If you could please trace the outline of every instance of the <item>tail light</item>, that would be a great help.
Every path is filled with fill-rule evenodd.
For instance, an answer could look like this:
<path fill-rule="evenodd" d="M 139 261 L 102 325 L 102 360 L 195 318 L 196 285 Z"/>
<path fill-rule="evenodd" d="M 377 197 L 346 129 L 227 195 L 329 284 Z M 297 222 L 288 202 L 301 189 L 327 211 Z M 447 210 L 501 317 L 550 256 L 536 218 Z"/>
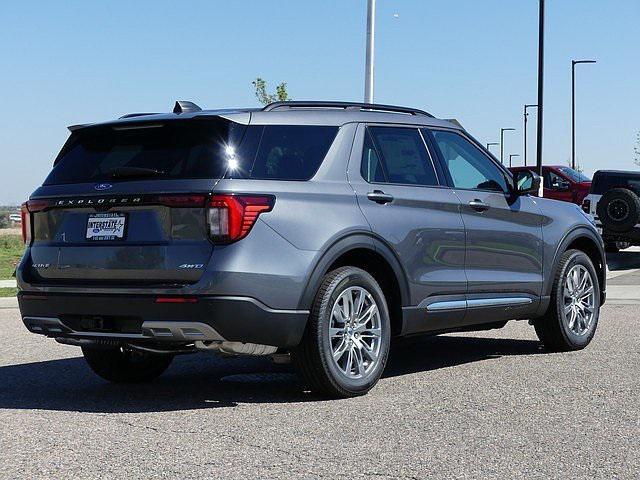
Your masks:
<path fill-rule="evenodd" d="M 591 209 L 591 202 L 589 199 L 585 199 L 582 203 L 582 210 L 586 213 L 590 213 Z"/>
<path fill-rule="evenodd" d="M 25 244 L 30 244 L 32 237 L 31 214 L 32 213 L 38 212 L 43 210 L 50 206 L 50 202 L 46 200 L 29 200 L 21 205 L 21 221 L 22 237 Z"/>
<path fill-rule="evenodd" d="M 260 214 L 272 210 L 276 199 L 269 195 L 213 195 L 209 201 L 208 216 L 210 238 L 216 243 L 232 243 L 245 237 L 250 231 Z"/>
<path fill-rule="evenodd" d="M 24 244 L 29 244 L 31 241 L 31 219 L 27 204 L 26 202 L 21 205 L 21 224 L 22 236 Z"/>

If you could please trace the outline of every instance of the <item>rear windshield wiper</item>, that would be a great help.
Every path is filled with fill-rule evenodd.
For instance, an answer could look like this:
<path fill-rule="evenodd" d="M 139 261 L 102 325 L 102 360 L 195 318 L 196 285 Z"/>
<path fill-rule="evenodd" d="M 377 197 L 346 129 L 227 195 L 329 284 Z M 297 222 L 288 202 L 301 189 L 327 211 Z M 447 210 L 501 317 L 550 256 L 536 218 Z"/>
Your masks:
<path fill-rule="evenodd" d="M 165 172 L 154 169 L 149 168 L 135 167 L 117 167 L 109 172 L 110 176 L 115 178 L 132 177 L 148 177 L 164 175 Z"/>

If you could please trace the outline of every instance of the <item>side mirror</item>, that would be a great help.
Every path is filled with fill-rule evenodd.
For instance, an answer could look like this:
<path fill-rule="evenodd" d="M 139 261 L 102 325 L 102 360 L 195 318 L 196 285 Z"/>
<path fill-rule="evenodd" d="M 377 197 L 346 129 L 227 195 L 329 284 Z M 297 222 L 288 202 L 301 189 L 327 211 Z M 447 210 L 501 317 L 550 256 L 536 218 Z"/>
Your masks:
<path fill-rule="evenodd" d="M 514 173 L 514 193 L 517 195 L 525 195 L 529 194 L 536 195 L 538 194 L 541 182 L 540 176 L 535 172 L 528 170 L 524 170 Z"/>
<path fill-rule="evenodd" d="M 566 191 L 570 189 L 570 183 L 567 181 L 561 181 L 556 184 L 557 186 L 557 190 L 564 191 Z"/>

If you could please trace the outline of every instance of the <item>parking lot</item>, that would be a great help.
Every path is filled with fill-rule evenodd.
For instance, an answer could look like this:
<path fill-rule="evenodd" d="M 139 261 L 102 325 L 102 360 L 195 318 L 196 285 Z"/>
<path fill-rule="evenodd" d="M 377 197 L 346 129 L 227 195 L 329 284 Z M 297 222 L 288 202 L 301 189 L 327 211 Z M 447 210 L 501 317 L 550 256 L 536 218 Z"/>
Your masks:
<path fill-rule="evenodd" d="M 92 374 L 77 350 L 28 333 L 21 323 L 18 311 L 9 299 L 0 305 L 0 423 L 0 477 L 5 478 L 344 478 L 636 478 L 640 469 L 639 360 L 640 297 L 640 252 L 623 252 L 610 259 L 610 302 L 603 308 L 596 340 L 585 351 L 552 355 L 541 350 L 532 328 L 525 322 L 512 322 L 503 330 L 404 340 L 394 343 L 391 362 L 381 383 L 366 397 L 328 402 L 301 393 L 291 369 L 260 359 L 222 359 L 204 354 L 180 357 L 158 381 L 144 386 L 109 385 Z"/>

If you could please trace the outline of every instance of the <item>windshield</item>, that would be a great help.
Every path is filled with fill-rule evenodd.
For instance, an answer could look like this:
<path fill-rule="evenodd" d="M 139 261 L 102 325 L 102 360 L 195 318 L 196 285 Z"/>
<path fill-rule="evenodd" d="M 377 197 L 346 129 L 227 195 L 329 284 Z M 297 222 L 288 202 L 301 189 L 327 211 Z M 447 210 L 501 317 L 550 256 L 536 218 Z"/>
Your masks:
<path fill-rule="evenodd" d="M 581 172 L 575 170 L 569 167 L 560 167 L 559 170 L 566 176 L 575 182 L 591 182 L 591 179 L 585 175 Z"/>
<path fill-rule="evenodd" d="M 177 121 L 153 124 L 89 127 L 73 133 L 56 159 L 53 169 L 45 181 L 44 185 L 109 181 L 114 179 L 123 180 L 133 180 L 148 176 L 156 178 L 219 178 L 224 174 L 228 161 L 224 148 L 230 143 L 238 143 L 246 127 L 221 119 L 202 121 Z"/>

